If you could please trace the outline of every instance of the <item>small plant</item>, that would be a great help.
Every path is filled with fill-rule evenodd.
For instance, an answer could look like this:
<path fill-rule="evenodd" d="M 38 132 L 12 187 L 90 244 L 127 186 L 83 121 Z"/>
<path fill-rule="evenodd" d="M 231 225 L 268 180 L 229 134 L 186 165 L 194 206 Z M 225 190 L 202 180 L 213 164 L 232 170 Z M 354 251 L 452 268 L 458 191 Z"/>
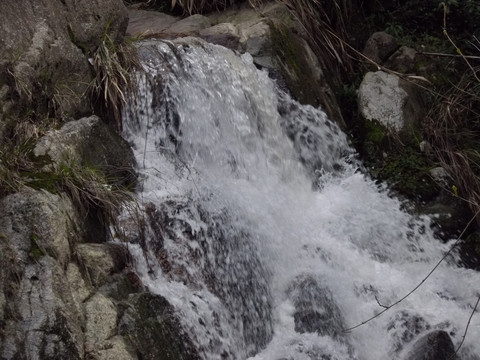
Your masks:
<path fill-rule="evenodd" d="M 140 68 L 140 64 L 138 59 L 136 50 L 132 43 L 125 40 L 121 43 L 117 45 L 108 32 L 110 26 L 110 22 L 106 28 L 98 48 L 92 56 L 90 60 L 95 72 L 95 77 L 93 85 L 93 94 L 105 104 L 107 111 L 111 111 L 118 129 L 122 130 L 121 113 L 121 108 L 126 102 L 125 94 L 134 87 L 134 78 L 132 73 L 134 68 Z"/>

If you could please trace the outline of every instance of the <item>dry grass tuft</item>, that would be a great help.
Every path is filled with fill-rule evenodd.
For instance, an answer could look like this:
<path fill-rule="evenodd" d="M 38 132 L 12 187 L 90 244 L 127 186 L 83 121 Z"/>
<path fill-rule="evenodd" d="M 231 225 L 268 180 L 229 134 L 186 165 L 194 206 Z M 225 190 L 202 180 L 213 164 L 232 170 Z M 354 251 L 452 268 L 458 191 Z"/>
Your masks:
<path fill-rule="evenodd" d="M 480 209 L 480 144 L 479 140 L 480 134 L 480 84 L 471 70 L 467 69 L 457 85 L 452 85 L 446 92 L 437 98 L 435 104 L 430 110 L 424 122 L 424 130 L 440 164 L 448 173 L 454 181 L 456 188 L 452 192 L 459 195 L 468 202 L 470 208 L 474 214 L 478 214 Z M 480 225 L 480 217 L 477 217 L 477 224 Z M 472 70 L 478 72 L 479 68 Z"/>
<path fill-rule="evenodd" d="M 91 58 L 91 62 L 96 74 L 92 89 L 94 96 L 103 102 L 107 110 L 112 112 L 116 124 L 118 129 L 122 130 L 121 113 L 122 106 L 126 103 L 125 93 L 135 88 L 135 78 L 133 74 L 133 69 L 140 68 L 140 62 L 137 55 L 137 51 L 134 45 L 126 40 L 117 45 L 113 40 L 108 33 L 109 26 L 107 26 L 100 44 L 98 48 Z"/>

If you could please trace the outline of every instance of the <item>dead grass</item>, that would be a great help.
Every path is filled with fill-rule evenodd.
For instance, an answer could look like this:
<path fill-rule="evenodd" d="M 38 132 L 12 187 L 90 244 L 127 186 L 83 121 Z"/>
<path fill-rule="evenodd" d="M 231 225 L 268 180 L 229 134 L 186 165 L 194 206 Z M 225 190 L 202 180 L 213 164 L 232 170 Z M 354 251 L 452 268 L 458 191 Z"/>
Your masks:
<path fill-rule="evenodd" d="M 480 85 L 471 69 L 467 68 L 457 85 L 453 84 L 441 97 L 437 97 L 424 122 L 424 131 L 434 151 L 439 164 L 446 170 L 453 180 L 456 188 L 451 193 L 456 193 L 466 201 L 474 214 L 478 214 L 480 209 Z M 477 217 L 477 224 L 480 225 L 480 217 Z M 479 68 L 472 70 L 478 72 Z"/>
<path fill-rule="evenodd" d="M 126 101 L 125 94 L 135 87 L 135 78 L 133 73 L 133 69 L 140 68 L 140 63 L 135 46 L 125 38 L 121 44 L 116 44 L 110 36 L 108 32 L 109 25 L 107 26 L 100 44 L 90 60 L 95 71 L 95 78 L 92 87 L 93 96 L 103 103 L 107 111 L 112 113 L 114 119 L 118 129 L 122 130 L 121 110 Z"/>

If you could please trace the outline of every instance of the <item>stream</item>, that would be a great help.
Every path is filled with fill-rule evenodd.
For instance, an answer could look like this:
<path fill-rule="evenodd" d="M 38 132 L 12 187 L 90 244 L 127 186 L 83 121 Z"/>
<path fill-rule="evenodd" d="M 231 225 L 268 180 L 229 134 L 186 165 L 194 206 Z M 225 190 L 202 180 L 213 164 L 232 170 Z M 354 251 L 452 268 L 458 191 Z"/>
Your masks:
<path fill-rule="evenodd" d="M 176 41 L 146 41 L 140 48 L 145 73 L 138 75 L 139 87 L 124 110 L 124 136 L 132 145 L 137 160 L 140 185 L 137 196 L 147 223 L 141 242 L 129 245 L 137 271 L 149 291 L 164 297 L 173 305 L 182 325 L 202 359 L 299 360 L 334 359 L 406 359 L 413 342 L 428 332 L 442 330 L 449 334 L 455 347 L 459 345 L 480 291 L 480 273 L 459 266 L 458 254 L 452 252 L 420 287 L 403 301 L 376 318 L 350 331 L 345 330 L 362 323 L 406 295 L 421 282 L 450 248 L 454 240 L 444 244 L 435 238 L 428 217 L 416 217 L 407 213 L 398 199 L 389 196 L 388 189 L 368 178 L 345 134 L 320 109 L 301 105 L 277 87 L 266 72 L 256 68 L 249 54 L 239 55 L 223 47 L 188 38 Z M 480 322 L 478 315 L 473 317 L 459 355 L 462 360 L 477 359 L 480 353 Z"/>

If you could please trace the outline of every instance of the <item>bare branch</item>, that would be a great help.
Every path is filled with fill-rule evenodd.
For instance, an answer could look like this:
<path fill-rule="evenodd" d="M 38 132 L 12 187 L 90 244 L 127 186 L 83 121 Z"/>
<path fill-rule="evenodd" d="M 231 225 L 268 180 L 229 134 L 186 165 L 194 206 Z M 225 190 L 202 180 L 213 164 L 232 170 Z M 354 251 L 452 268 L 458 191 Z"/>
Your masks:
<path fill-rule="evenodd" d="M 453 359 L 457 356 L 456 355 L 462 346 L 465 340 L 470 324 L 472 318 L 480 302 L 480 296 L 479 296 L 475 305 L 472 312 L 471 313 L 466 326 L 465 331 L 462 337 L 462 339 L 454 354 L 449 358 L 449 360 Z"/>
<path fill-rule="evenodd" d="M 388 309 L 389 307 L 390 306 L 386 306 L 380 303 L 380 301 L 379 301 L 377 296 L 375 294 L 375 298 L 376 300 L 378 305 L 383 308 Z"/>
<path fill-rule="evenodd" d="M 438 262 L 422 281 L 417 285 L 409 292 L 401 298 L 392 304 L 388 306 L 384 306 L 379 303 L 377 297 L 377 303 L 381 306 L 385 308 L 378 313 L 364 321 L 354 326 L 344 329 L 343 328 L 343 332 L 349 332 L 375 319 L 380 316 L 391 308 L 399 304 L 403 301 L 418 289 L 433 273 L 440 265 L 452 252 L 455 248 L 460 242 L 462 237 L 470 225 L 480 213 L 480 208 L 475 215 L 471 219 L 467 224 L 460 235 L 459 235 L 457 239 L 450 249 Z"/>

